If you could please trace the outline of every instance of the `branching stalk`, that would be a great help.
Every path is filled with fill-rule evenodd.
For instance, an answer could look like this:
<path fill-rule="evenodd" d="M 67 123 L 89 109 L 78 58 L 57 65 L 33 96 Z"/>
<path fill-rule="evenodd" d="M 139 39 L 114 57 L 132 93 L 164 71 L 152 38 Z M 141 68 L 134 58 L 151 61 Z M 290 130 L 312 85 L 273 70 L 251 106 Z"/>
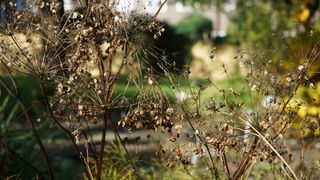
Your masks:
<path fill-rule="evenodd" d="M 6 71 L 7 71 L 11 81 L 12 81 L 12 84 L 14 84 L 15 92 L 11 89 L 9 87 L 5 81 L 0 76 L 0 84 L 5 88 L 8 93 L 16 99 L 19 105 L 21 110 L 25 117 L 30 128 L 40 148 L 46 164 L 50 178 L 51 179 L 55 179 L 54 176 L 50 160 L 49 159 L 48 154 L 41 140 L 40 136 L 37 131 L 34 125 L 30 116 L 27 111 L 19 93 L 18 87 L 16 82 L 9 70 L 7 66 L 2 62 L 4 65 Z"/>
<path fill-rule="evenodd" d="M 70 138 L 71 141 L 78 155 L 82 162 L 82 164 L 85 170 L 87 177 L 90 177 L 90 173 L 88 172 L 88 168 L 87 168 L 85 160 L 81 154 L 80 150 L 78 146 L 75 141 L 74 137 L 71 132 L 62 125 L 54 115 L 51 107 L 49 101 L 48 97 L 47 97 L 45 88 L 43 79 L 41 78 L 38 79 L 38 85 L 39 83 L 41 93 L 45 101 L 46 107 L 48 111 L 50 116 L 53 120 L 63 131 L 67 133 Z"/>

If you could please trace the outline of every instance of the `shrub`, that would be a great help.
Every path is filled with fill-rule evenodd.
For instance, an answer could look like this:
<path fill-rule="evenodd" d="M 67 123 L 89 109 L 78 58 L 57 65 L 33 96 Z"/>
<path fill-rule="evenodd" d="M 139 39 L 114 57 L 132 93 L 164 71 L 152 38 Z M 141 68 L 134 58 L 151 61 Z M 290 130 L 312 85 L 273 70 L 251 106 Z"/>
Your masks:
<path fill-rule="evenodd" d="M 178 23 L 175 27 L 177 34 L 182 34 L 182 35 L 190 37 L 193 40 L 202 40 L 204 36 L 206 36 L 210 37 L 213 27 L 211 20 L 203 16 L 194 14 L 183 19 L 179 22 Z"/>
<path fill-rule="evenodd" d="M 146 67 L 151 67 L 156 72 L 162 74 L 164 71 L 176 73 L 181 73 L 185 65 L 190 61 L 191 57 L 190 48 L 191 50 L 192 42 L 187 35 L 177 33 L 175 28 L 165 22 L 161 22 L 157 21 L 162 27 L 165 31 L 158 37 L 154 36 L 155 32 L 149 32 L 145 33 L 145 41 L 148 45 L 152 53 L 147 53 L 146 56 L 146 62 L 145 60 Z"/>

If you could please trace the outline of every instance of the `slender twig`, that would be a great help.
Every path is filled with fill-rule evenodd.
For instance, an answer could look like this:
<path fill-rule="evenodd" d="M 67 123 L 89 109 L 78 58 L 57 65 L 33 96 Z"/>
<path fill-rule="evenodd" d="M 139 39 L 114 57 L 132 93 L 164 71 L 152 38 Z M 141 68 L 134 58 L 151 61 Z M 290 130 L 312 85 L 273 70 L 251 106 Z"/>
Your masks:
<path fill-rule="evenodd" d="M 41 140 L 40 136 L 37 131 L 33 123 L 31 118 L 28 113 L 26 108 L 25 107 L 24 103 L 21 98 L 20 94 L 16 94 L 17 93 L 19 93 L 18 87 L 16 82 L 11 73 L 9 69 L 5 64 L 4 67 L 10 77 L 10 79 L 14 85 L 15 91 L 16 93 L 11 89 L 9 87 L 7 83 L 0 77 L 0 84 L 6 89 L 8 93 L 14 97 L 17 101 L 26 119 L 28 124 L 31 129 L 34 136 L 41 150 L 43 157 L 44 155 L 45 162 L 47 166 L 48 172 L 50 176 L 50 179 L 55 179 L 54 176 L 51 164 L 49 159 L 48 154 Z"/>
<path fill-rule="evenodd" d="M 108 116 L 106 110 L 104 110 L 103 125 L 101 141 L 100 152 L 98 160 L 97 169 L 97 174 L 96 176 L 97 180 L 101 180 L 101 173 L 103 161 L 104 153 L 105 142 L 106 136 L 107 126 L 107 122 Z"/>
<path fill-rule="evenodd" d="M 166 4 L 167 0 L 164 0 L 163 4 L 162 2 L 161 4 L 157 11 L 154 15 L 153 18 L 155 19 L 158 15 L 165 4 Z"/>
<path fill-rule="evenodd" d="M 54 176 L 51 164 L 49 159 L 48 154 L 45 149 L 40 137 L 40 136 L 37 131 L 28 113 L 22 100 L 21 99 L 17 99 L 18 102 L 22 111 L 25 116 L 32 131 L 39 145 L 43 155 L 45 159 L 45 160 L 48 170 L 50 177 L 50 179 L 55 179 Z"/>
<path fill-rule="evenodd" d="M 294 177 L 294 178 L 298 180 L 298 178 L 291 167 L 290 166 L 286 161 L 280 154 L 264 136 L 255 128 L 251 125 L 249 123 L 250 128 L 254 130 L 259 136 L 272 150 L 281 160 L 287 167 L 291 173 Z"/>
<path fill-rule="evenodd" d="M 11 153 L 25 164 L 31 168 L 33 170 L 39 175 L 41 179 L 45 179 L 44 175 L 35 167 L 25 159 L 22 157 L 12 149 L 8 147 L 5 148 L 8 149 L 9 152 Z"/>
<path fill-rule="evenodd" d="M 134 171 L 134 173 L 137 179 L 140 179 L 140 177 L 138 173 L 138 170 L 135 165 L 129 152 L 124 142 L 121 137 L 117 128 L 113 123 L 111 123 L 113 126 L 114 132 L 116 136 L 119 140 L 119 141 L 123 147 L 126 152 L 127 155 L 130 163 Z"/>
<path fill-rule="evenodd" d="M 240 179 L 238 178 L 242 175 L 243 175 L 251 163 L 252 158 L 253 154 L 254 153 L 257 146 L 255 145 L 257 144 L 259 139 L 256 136 L 249 151 L 248 152 L 242 159 L 239 166 L 238 167 L 236 171 L 233 175 L 231 179 L 234 180 Z"/>
<path fill-rule="evenodd" d="M 230 171 L 229 168 L 226 155 L 224 151 L 223 153 L 223 159 L 226 170 L 227 171 L 228 179 L 231 179 Z"/>
<path fill-rule="evenodd" d="M 100 78 L 103 82 L 104 87 L 107 88 L 107 92 L 102 98 L 101 96 L 102 102 L 101 106 L 103 111 L 103 126 L 101 136 L 100 146 L 100 150 L 97 163 L 96 166 L 97 166 L 96 171 L 96 176 L 97 180 L 101 180 L 101 174 L 103 163 L 104 158 L 104 154 L 105 150 L 104 150 L 106 142 L 105 143 L 107 127 L 108 116 L 107 109 L 108 107 L 104 104 L 107 104 L 108 101 L 107 101 L 109 93 L 108 93 L 111 87 L 107 85 L 108 81 L 107 78 L 104 78 L 105 70 L 106 72 L 105 67 L 100 47 L 98 43 L 95 43 L 94 46 L 97 51 L 97 55 L 99 60 L 97 66 L 98 66 Z M 110 77 L 112 72 L 111 71 L 112 65 L 110 60 L 109 68 L 108 73 L 108 77 Z M 100 98 L 98 94 L 97 96 Z"/>
<path fill-rule="evenodd" d="M 114 78 L 110 83 L 108 86 L 109 87 L 107 92 L 106 97 L 107 102 L 110 102 L 115 88 L 116 82 L 117 82 L 121 72 L 122 72 L 123 68 L 126 63 L 129 53 L 129 49 L 128 48 L 129 44 L 127 40 L 124 45 L 124 56 L 120 66 L 118 69 L 116 74 Z M 109 73 L 111 73 L 110 71 Z M 111 67 L 110 68 L 111 70 Z"/>
<path fill-rule="evenodd" d="M 207 151 L 210 158 L 211 164 L 212 167 L 209 168 L 211 172 L 212 172 L 216 179 L 220 179 L 218 170 L 213 160 L 213 156 L 212 155 L 209 147 L 203 140 L 201 136 L 197 133 L 195 133 L 198 138 L 199 138 L 200 142 L 204 145 Z M 191 121 L 189 115 L 186 110 L 183 106 L 184 105 L 181 105 L 182 111 L 185 113 L 186 117 L 187 120 L 190 126 L 194 132 L 196 132 L 197 131 Z"/>
<path fill-rule="evenodd" d="M 159 14 L 164 5 L 167 3 L 167 0 L 166 0 L 162 3 L 161 4 L 156 12 L 152 17 L 152 22 L 151 20 L 149 24 L 150 26 L 153 22 L 154 24 L 154 22 Z M 144 29 L 144 30 L 141 31 L 138 36 L 142 34 L 142 33 L 148 29 L 148 27 L 147 25 Z"/>
<path fill-rule="evenodd" d="M 87 135 L 86 131 L 83 131 L 83 134 L 85 138 L 89 148 L 93 155 L 94 160 L 95 158 L 96 164 L 98 160 L 97 157 L 96 152 L 97 152 L 96 148 L 94 144 L 93 138 L 91 133 L 90 133 Z M 90 127 L 87 121 L 86 120 L 86 125 L 88 129 L 88 131 L 90 131 Z"/>
<path fill-rule="evenodd" d="M 53 120 L 61 129 L 67 133 L 71 140 L 74 147 L 82 162 L 82 164 L 85 170 L 87 177 L 90 177 L 90 174 L 86 164 L 85 160 L 81 154 L 81 152 L 75 141 L 74 137 L 71 132 L 62 125 L 54 115 L 50 105 L 48 97 L 47 97 L 45 88 L 43 79 L 41 76 L 38 80 L 38 85 L 39 83 L 41 93 L 45 101 L 46 107 L 48 111 L 50 116 Z"/>

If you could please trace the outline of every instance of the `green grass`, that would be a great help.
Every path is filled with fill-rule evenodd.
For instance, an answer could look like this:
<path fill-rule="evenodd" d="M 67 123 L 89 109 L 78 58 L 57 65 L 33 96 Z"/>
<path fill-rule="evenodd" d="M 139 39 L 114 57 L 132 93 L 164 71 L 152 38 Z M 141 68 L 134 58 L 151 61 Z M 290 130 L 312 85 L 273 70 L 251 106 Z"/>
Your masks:
<path fill-rule="evenodd" d="M 119 96 L 125 97 L 131 100 L 131 101 L 135 101 L 138 95 L 142 93 L 149 93 L 151 96 L 156 90 L 168 99 L 175 102 L 177 92 L 182 91 L 190 95 L 190 91 L 197 92 L 202 85 L 205 89 L 201 94 L 201 99 L 203 103 L 210 98 L 213 97 L 218 100 L 223 100 L 219 92 L 209 80 L 203 79 L 187 79 L 183 77 L 179 76 L 176 77 L 173 84 L 168 77 L 162 76 L 158 77 L 155 84 L 149 85 L 148 86 L 147 79 L 139 78 L 134 80 L 130 80 L 125 76 L 121 76 L 119 79 L 115 90 L 114 97 Z M 34 109 L 39 109 L 39 112 L 43 109 L 43 102 L 38 85 L 35 79 L 30 77 L 22 76 L 16 76 L 15 78 L 20 89 L 22 98 L 28 108 L 31 107 Z M 242 89 L 242 87 L 244 80 L 241 76 L 234 76 L 229 80 L 222 80 L 214 84 L 221 89 L 228 89 L 232 88 L 236 91 L 240 93 L 241 97 L 239 98 L 246 102 L 252 101 L 252 95 L 248 88 Z M 49 95 L 53 94 L 54 90 L 56 89 L 56 85 L 54 83 L 47 81 L 46 83 L 46 87 L 49 92 Z M 4 88 L 0 86 L 0 101 L 3 101 L 8 95 Z M 10 98 L 10 102 L 7 107 L 7 109 L 12 109 L 15 103 L 14 98 Z M 3 76 L 6 82 L 10 82 L 8 76 Z"/>
<path fill-rule="evenodd" d="M 121 95 L 133 100 L 135 100 L 138 94 L 145 90 L 148 91 L 144 88 L 154 89 L 157 88 L 161 90 L 163 94 L 169 98 L 169 99 L 174 98 L 177 92 L 182 91 L 188 93 L 190 92 L 189 88 L 189 84 L 187 79 L 179 76 L 176 80 L 177 86 L 180 88 L 174 87 L 169 78 L 163 76 L 158 78 L 157 81 L 158 86 L 155 84 L 151 85 L 147 85 L 147 80 L 142 78 L 129 81 L 126 76 L 121 76 L 117 84 L 114 96 Z M 15 78 L 20 89 L 22 98 L 25 103 L 27 107 L 34 107 L 41 108 L 44 102 L 43 102 L 39 87 L 37 81 L 33 78 L 19 75 L 14 77 Z M 190 86 L 197 88 L 197 84 L 208 84 L 208 81 L 204 80 L 196 79 L 190 79 Z M 49 81 L 46 82 L 46 87 L 49 92 L 49 96 L 53 94 L 53 93 L 56 88 L 55 84 Z M 3 101 L 8 95 L 5 89 L 0 85 L 0 101 Z M 10 81 L 8 76 L 5 75 L 1 77 L 11 86 Z M 7 108 L 13 107 L 14 103 L 10 103 Z M 12 102 L 15 98 L 10 98 Z M 149 92 L 152 93 L 152 91 Z"/>
<path fill-rule="evenodd" d="M 176 95 L 180 90 L 189 94 L 190 90 L 189 85 L 192 89 L 198 88 L 198 84 L 207 85 L 210 83 L 206 80 L 199 79 L 195 79 L 187 80 L 186 78 L 182 77 L 177 77 L 174 81 L 176 82 L 174 83 L 171 82 L 170 78 L 163 76 L 159 77 L 154 84 L 150 85 L 148 84 L 146 79 L 136 79 L 135 81 L 131 80 L 128 84 L 128 80 L 126 77 L 122 76 L 119 80 L 119 81 L 116 88 L 115 95 L 116 96 L 120 94 L 134 101 L 139 93 L 146 92 L 151 94 L 157 89 L 166 97 L 171 100 L 175 100 L 176 96 Z"/>

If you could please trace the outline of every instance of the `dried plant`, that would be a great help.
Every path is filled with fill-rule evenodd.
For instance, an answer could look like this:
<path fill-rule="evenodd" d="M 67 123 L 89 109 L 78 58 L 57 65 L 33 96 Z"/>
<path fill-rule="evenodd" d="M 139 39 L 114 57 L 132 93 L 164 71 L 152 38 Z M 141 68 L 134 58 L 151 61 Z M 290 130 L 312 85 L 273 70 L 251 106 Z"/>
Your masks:
<path fill-rule="evenodd" d="M 81 8 L 67 12 L 61 12 L 61 5 L 57 0 L 29 2 L 30 7 L 20 12 L 15 12 L 12 4 L 12 16 L 7 25 L 1 27 L 0 60 L 10 78 L 12 85 L 10 85 L 0 77 L 0 84 L 18 101 L 22 111 L 31 128 L 46 161 L 50 178 L 54 180 L 54 175 L 48 155 L 19 94 L 19 86 L 14 79 L 14 75 L 19 73 L 32 77 L 38 82 L 46 108 L 46 112 L 56 126 L 68 135 L 83 166 L 86 179 L 100 179 L 106 175 L 103 171 L 106 160 L 110 163 L 114 159 L 107 159 L 106 154 L 113 154 L 106 147 L 106 135 L 108 127 L 112 127 L 124 150 L 136 179 L 141 178 L 137 168 L 118 132 L 118 126 L 130 129 L 148 129 L 168 137 L 171 147 L 162 144 L 157 154 L 163 156 L 170 154 L 168 158 L 173 160 L 167 165 L 171 167 L 181 163 L 188 175 L 192 176 L 188 169 L 191 165 L 195 166 L 198 159 L 202 161 L 201 166 L 206 166 L 205 172 L 209 172 L 211 179 L 238 179 L 250 174 L 251 169 L 257 161 L 263 161 L 275 165 L 280 165 L 282 173 L 290 179 L 299 179 L 291 164 L 290 155 L 283 142 L 283 135 L 297 116 L 296 111 L 299 107 L 299 103 L 293 106 L 295 95 L 300 86 L 310 84 L 308 73 L 319 55 L 319 46 L 315 46 L 305 61 L 283 77 L 278 71 L 275 60 L 270 60 L 262 56 L 253 56 L 240 52 L 234 59 L 247 67 L 248 72 L 243 80 L 243 87 L 221 87 L 208 78 L 206 84 L 190 85 L 190 69 L 187 65 L 179 76 L 168 70 L 174 68 L 174 59 L 168 59 L 164 52 L 156 52 L 143 41 L 143 32 L 153 32 L 156 40 L 165 30 L 155 19 L 166 0 L 162 3 L 154 16 L 142 16 L 136 12 L 122 12 L 117 9 L 117 1 L 79 1 Z M 121 92 L 117 94 L 116 90 L 120 77 L 127 67 L 129 70 L 128 83 L 142 81 L 139 93 L 134 101 L 126 103 Z M 178 78 L 184 78 L 188 85 L 188 95 L 180 95 L 175 101 L 168 97 L 157 80 L 160 74 L 167 75 L 175 92 L 182 92 Z M 164 72 L 159 73 L 150 67 L 142 67 L 141 61 L 148 61 L 147 56 L 159 57 L 159 65 Z M 111 111 L 118 107 L 124 109 L 125 114 L 117 124 L 111 121 Z M 93 141 L 89 129 L 95 126 L 102 126 L 99 146 Z M 56 89 L 52 95 L 48 92 L 46 80 L 55 85 Z M 226 65 L 221 65 L 228 80 L 232 79 L 233 74 L 229 74 Z M 204 101 L 202 96 L 205 91 L 212 91 L 213 96 Z M 87 152 L 81 152 L 80 143 L 86 144 Z M 18 36 L 25 37 L 26 42 L 20 42 Z M 249 101 L 243 100 L 243 95 L 249 96 Z"/>
<path fill-rule="evenodd" d="M 279 72 L 276 59 L 268 59 L 264 56 L 251 56 L 245 53 L 240 52 L 234 59 L 247 69 L 246 75 L 242 82 L 242 87 L 236 87 L 232 86 L 219 88 L 219 85 L 213 82 L 208 78 L 209 85 L 201 84 L 194 86 L 189 85 L 188 98 L 184 101 L 177 104 L 175 111 L 177 115 L 176 120 L 182 117 L 190 126 L 193 132 L 190 139 L 183 143 L 175 140 L 180 137 L 179 133 L 169 132 L 174 136 L 173 141 L 177 146 L 172 149 L 177 161 L 183 164 L 190 164 L 195 155 L 205 157 L 205 163 L 215 179 L 225 178 L 230 179 L 238 179 L 249 174 L 250 170 L 257 161 L 266 162 L 270 163 L 271 165 L 280 164 L 285 176 L 291 179 L 301 179 L 297 175 L 293 167 L 292 156 L 285 145 L 283 136 L 289 128 L 292 123 L 297 119 L 297 112 L 303 103 L 295 101 L 298 88 L 302 86 L 310 86 L 311 82 L 308 73 L 319 56 L 319 48 L 317 44 L 309 53 L 302 64 L 298 64 L 295 68 L 288 73 Z M 219 94 L 208 99 L 203 104 L 202 93 L 209 90 L 213 94 Z M 221 65 L 229 81 L 231 76 L 228 72 L 225 65 Z M 172 84 L 176 82 L 172 76 Z M 215 87 L 207 90 L 207 86 Z M 249 100 L 245 100 L 245 96 L 249 96 Z M 189 148 L 180 148 L 187 145 Z M 187 72 L 185 79 L 189 78 Z M 174 88 L 179 89 L 179 85 Z"/>
<path fill-rule="evenodd" d="M 20 12 L 15 11 L 15 2 L 8 2 L 8 12 L 12 15 L 5 26 L 1 27 L 1 61 L 8 72 L 13 83 L 14 89 L 10 89 L 9 85 L 1 79 L 2 86 L 21 103 L 21 107 L 36 137 L 47 162 L 50 178 L 54 180 L 54 175 L 46 152 L 27 112 L 19 96 L 18 87 L 14 80 L 13 73 L 17 72 L 33 77 L 38 81 L 48 113 L 56 125 L 68 134 L 83 165 L 88 178 L 101 178 L 101 170 L 104 158 L 105 138 L 111 109 L 118 104 L 121 96 L 113 97 L 120 76 L 125 66 L 131 66 L 136 51 L 137 39 L 141 39 L 143 32 L 161 28 L 154 22 L 159 10 L 152 18 L 144 19 L 141 25 L 131 19 L 139 14 L 135 12 L 122 13 L 116 8 L 118 1 L 79 1 L 81 8 L 64 13 L 61 2 L 54 0 L 50 1 L 42 1 L 28 2 L 28 8 Z M 101 133 L 100 149 L 96 150 L 94 142 L 86 136 L 88 126 L 98 124 L 103 126 Z M 89 150 L 89 156 L 93 157 L 96 172 L 91 172 L 90 162 L 78 146 L 83 135 Z M 58 86 L 54 95 L 50 97 L 45 83 L 47 79 Z M 20 42 L 18 35 L 25 37 L 27 42 Z M 121 65 L 115 65 L 115 60 L 120 57 Z M 161 126 L 166 124 L 162 121 Z M 134 174 L 138 177 L 136 170 Z M 118 133 L 115 125 L 115 132 Z"/>

